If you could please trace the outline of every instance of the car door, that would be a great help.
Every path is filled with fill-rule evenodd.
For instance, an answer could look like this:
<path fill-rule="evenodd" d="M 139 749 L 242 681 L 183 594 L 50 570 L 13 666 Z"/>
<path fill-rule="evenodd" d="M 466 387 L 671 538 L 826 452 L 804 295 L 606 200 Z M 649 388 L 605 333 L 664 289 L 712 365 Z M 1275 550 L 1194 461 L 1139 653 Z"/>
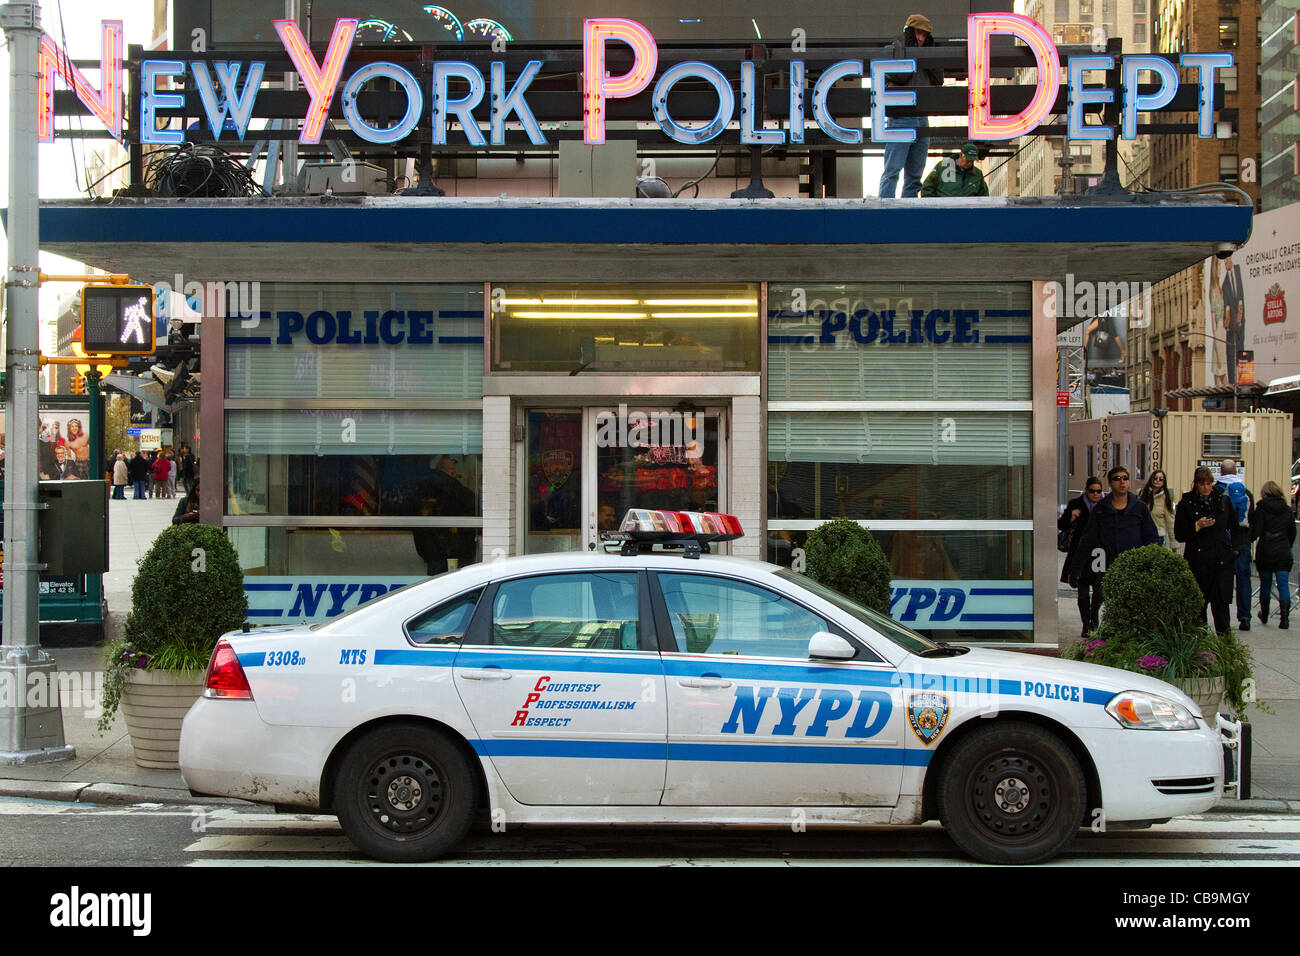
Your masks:
<path fill-rule="evenodd" d="M 493 586 L 481 627 L 477 616 L 457 655 L 453 669 L 456 688 L 478 735 L 478 742 L 515 800 L 528 805 L 658 805 L 665 776 L 667 715 L 662 664 L 655 641 L 644 573 L 632 569 L 550 573 L 502 580 Z"/>
<path fill-rule="evenodd" d="M 699 806 L 891 806 L 897 803 L 905 755 L 905 720 L 895 668 L 838 627 L 785 594 L 753 582 L 704 573 L 656 571 L 652 583 L 666 679 L 668 706 L 668 762 L 664 804 Z M 810 659 L 809 640 L 819 631 L 844 635 L 857 650 L 853 660 Z"/>

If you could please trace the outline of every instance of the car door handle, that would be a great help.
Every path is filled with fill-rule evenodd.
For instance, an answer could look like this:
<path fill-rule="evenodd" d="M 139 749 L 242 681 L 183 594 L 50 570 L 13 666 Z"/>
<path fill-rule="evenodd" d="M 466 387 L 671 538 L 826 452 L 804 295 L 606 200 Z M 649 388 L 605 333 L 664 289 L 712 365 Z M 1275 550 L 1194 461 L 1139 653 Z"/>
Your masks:
<path fill-rule="evenodd" d="M 473 680 L 507 680 L 513 677 L 511 673 L 496 667 L 478 669 L 457 669 L 457 674 L 464 679 Z"/>
<path fill-rule="evenodd" d="M 717 678 L 699 677 L 697 678 L 687 678 L 679 679 L 678 683 L 680 687 L 697 688 L 728 688 L 732 686 L 732 682 L 728 680 Z"/>

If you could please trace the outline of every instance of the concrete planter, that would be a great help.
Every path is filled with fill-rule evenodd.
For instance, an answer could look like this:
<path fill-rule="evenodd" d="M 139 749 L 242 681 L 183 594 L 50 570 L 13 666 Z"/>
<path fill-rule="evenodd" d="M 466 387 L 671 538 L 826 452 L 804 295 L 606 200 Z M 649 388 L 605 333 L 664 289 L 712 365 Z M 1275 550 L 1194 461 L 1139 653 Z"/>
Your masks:
<path fill-rule="evenodd" d="M 148 671 L 136 669 L 131 672 L 122 696 L 121 709 L 131 740 L 137 765 L 153 769 L 179 769 L 178 754 L 181 726 L 186 713 L 201 694 L 205 681 L 205 674 L 201 671 Z"/>
<path fill-rule="evenodd" d="M 1218 712 L 1225 695 L 1225 679 L 1221 676 L 1209 678 L 1188 678 L 1171 681 L 1201 708 L 1203 715 L 1213 723 L 1213 714 Z"/>

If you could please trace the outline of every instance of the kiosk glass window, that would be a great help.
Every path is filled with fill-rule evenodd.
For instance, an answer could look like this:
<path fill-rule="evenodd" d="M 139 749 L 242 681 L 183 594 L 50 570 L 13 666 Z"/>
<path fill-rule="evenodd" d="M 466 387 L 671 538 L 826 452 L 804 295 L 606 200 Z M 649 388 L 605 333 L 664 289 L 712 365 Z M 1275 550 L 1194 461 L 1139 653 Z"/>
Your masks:
<path fill-rule="evenodd" d="M 757 373 L 760 367 L 758 302 L 760 290 L 756 284 L 690 285 L 652 283 L 559 285 L 509 283 L 493 287 L 491 326 L 491 361 L 492 371 L 564 374 L 627 373 L 651 371 Z"/>

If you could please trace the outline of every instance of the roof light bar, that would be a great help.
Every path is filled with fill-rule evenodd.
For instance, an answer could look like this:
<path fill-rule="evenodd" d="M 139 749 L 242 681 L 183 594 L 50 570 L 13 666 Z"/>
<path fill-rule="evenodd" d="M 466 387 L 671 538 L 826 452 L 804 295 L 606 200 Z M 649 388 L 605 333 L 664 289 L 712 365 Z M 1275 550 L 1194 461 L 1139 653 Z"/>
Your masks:
<path fill-rule="evenodd" d="M 604 532 L 601 536 L 603 540 L 623 541 L 622 554 L 629 555 L 643 553 L 652 549 L 653 545 L 659 544 L 666 549 L 681 549 L 686 557 L 697 557 L 702 553 L 708 553 L 708 543 L 728 541 L 744 536 L 738 519 L 733 515 L 710 512 L 694 512 L 639 509 L 631 509 L 626 512 L 617 532 Z"/>

